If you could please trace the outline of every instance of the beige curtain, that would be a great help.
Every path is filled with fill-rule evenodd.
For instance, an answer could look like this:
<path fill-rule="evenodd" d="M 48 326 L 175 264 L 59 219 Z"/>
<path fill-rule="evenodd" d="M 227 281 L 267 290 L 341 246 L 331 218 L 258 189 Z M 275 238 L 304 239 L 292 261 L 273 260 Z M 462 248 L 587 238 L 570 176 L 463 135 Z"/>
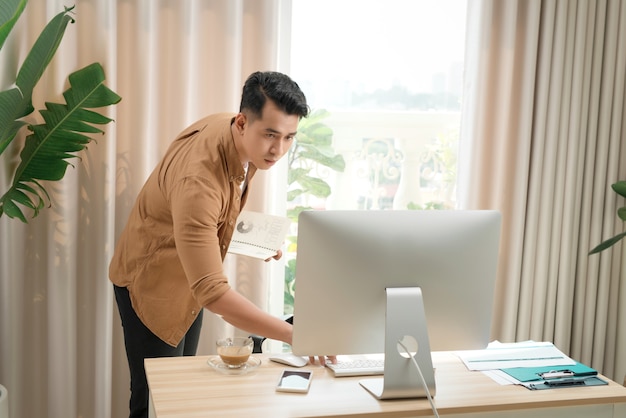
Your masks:
<path fill-rule="evenodd" d="M 138 190 L 174 136 L 188 124 L 209 113 L 238 110 L 241 87 L 247 75 L 256 70 L 287 70 L 288 50 L 278 43 L 289 39 L 290 0 L 76 0 L 75 24 L 69 25 L 56 57 L 36 90 L 35 107 L 41 109 L 44 100 L 59 101 L 69 73 L 97 60 L 106 70 L 107 84 L 124 99 L 108 113 L 116 120 L 105 128 L 106 134 L 88 147 L 60 183 L 49 184 L 53 206 L 28 224 L 0 217 L 0 381 L 9 391 L 11 417 L 122 417 L 128 414 L 129 381 L 119 318 L 107 272 L 114 245 Z M 0 57 L 0 84 L 4 89 L 45 24 L 68 4 L 61 0 L 31 0 Z M 279 267 L 233 259 L 226 262 L 235 286 L 260 306 L 267 307 L 268 273 Z M 256 191 L 249 201 L 249 208 L 277 213 L 283 208 L 263 194 L 271 193 L 276 174 L 255 177 Z M 210 314 L 206 315 L 200 353 L 210 352 L 216 335 L 234 331 Z M 0 179 L 4 185 L 8 179 L 11 156 L 3 155 Z"/>
<path fill-rule="evenodd" d="M 571 356 L 594 367 L 621 382 L 626 372 L 626 291 L 625 254 L 621 245 L 600 255 L 588 256 L 588 251 L 603 240 L 622 230 L 624 225 L 617 218 L 616 209 L 624 204 L 609 187 L 613 182 L 626 179 L 625 79 L 626 75 L 626 2 L 619 0 L 474 0 L 469 2 L 466 59 L 466 92 L 463 111 L 462 136 L 466 155 L 460 168 L 460 200 L 464 208 L 499 208 L 503 216 L 494 337 L 502 341 L 540 340 L 551 341 Z"/>

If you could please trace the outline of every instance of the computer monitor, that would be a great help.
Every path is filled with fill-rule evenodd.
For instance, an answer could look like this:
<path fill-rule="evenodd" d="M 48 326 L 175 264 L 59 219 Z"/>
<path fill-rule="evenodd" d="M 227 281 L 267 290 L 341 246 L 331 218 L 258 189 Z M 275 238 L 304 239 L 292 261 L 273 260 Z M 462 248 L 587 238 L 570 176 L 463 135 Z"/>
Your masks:
<path fill-rule="evenodd" d="M 385 377 L 361 381 L 362 385 L 380 399 L 426 397 L 426 390 L 409 357 L 399 347 L 398 340 L 408 343 L 433 397 L 436 390 L 430 350 L 484 349 L 489 342 L 498 254 L 501 217 L 497 211 L 370 211 L 304 211 L 299 215 L 298 228 L 294 322 L 292 349 L 298 355 L 343 355 L 385 353 Z"/>

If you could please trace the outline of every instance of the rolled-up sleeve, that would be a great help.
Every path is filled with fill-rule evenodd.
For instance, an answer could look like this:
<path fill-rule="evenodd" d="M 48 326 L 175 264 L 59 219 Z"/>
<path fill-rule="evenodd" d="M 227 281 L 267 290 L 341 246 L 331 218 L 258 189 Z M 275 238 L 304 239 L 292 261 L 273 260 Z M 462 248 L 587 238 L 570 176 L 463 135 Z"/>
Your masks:
<path fill-rule="evenodd" d="M 221 194 L 220 188 L 212 187 L 211 180 L 203 177 L 185 177 L 173 186 L 169 197 L 171 204 L 174 237 L 176 249 L 193 295 L 197 302 L 202 306 L 206 306 L 220 297 L 230 289 L 227 278 L 224 272 L 219 231 L 225 198 Z"/>

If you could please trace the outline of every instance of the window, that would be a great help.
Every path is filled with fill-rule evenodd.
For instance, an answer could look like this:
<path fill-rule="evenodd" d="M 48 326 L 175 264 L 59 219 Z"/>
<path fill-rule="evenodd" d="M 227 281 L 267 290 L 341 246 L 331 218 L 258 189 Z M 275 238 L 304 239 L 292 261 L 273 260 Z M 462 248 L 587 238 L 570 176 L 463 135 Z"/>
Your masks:
<path fill-rule="evenodd" d="M 465 33 L 466 0 L 295 0 L 292 9 L 291 74 L 306 93 L 313 113 L 300 127 L 298 137 L 289 155 L 289 173 L 288 208 L 293 219 L 305 208 L 326 209 L 430 209 L 453 208 L 455 204 L 456 166 L 460 119 Z M 295 244 L 288 247 L 285 283 L 285 312 L 290 313 L 294 292 Z"/>

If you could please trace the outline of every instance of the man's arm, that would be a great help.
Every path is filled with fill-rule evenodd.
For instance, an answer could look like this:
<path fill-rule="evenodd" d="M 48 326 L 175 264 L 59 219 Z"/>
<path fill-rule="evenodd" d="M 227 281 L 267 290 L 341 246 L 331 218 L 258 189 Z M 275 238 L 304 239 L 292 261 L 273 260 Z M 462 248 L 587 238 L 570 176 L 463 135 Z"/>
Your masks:
<path fill-rule="evenodd" d="M 232 325 L 243 330 L 272 339 L 283 341 L 291 345 L 292 341 L 292 325 L 284 320 L 275 317 L 266 313 L 233 289 L 229 289 L 225 294 L 207 306 L 210 311 L 221 316 Z M 326 361 L 326 356 L 321 355 L 317 357 L 320 365 L 324 365 Z M 336 355 L 328 356 L 328 360 L 333 363 L 337 363 Z M 314 356 L 309 356 L 309 362 L 314 365 L 316 360 Z"/>
<path fill-rule="evenodd" d="M 292 325 L 279 318 L 273 316 L 260 309 L 254 304 L 239 293 L 232 289 L 230 289 L 220 297 L 206 306 L 211 312 L 221 316 L 229 323 L 239 329 L 269 338 L 282 341 L 291 344 L 292 340 Z"/>

